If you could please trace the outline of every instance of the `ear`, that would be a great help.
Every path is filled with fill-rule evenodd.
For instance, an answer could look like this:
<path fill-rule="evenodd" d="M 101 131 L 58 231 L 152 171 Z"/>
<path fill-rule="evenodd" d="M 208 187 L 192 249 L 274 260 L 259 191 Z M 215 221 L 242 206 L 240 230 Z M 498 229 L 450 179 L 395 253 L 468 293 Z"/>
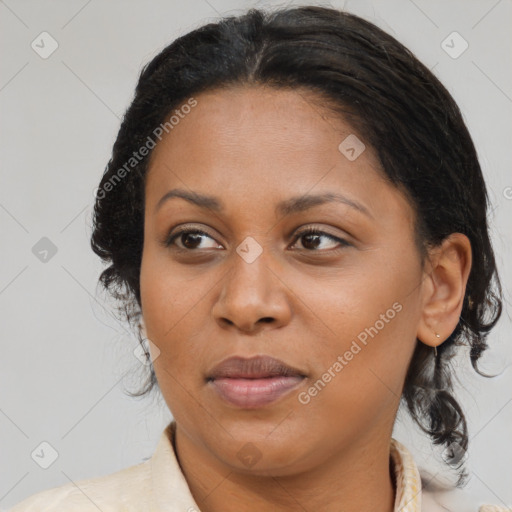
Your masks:
<path fill-rule="evenodd" d="M 430 251 L 423 278 L 422 293 L 422 310 L 417 333 L 417 338 L 428 346 L 438 346 L 450 336 L 458 324 L 463 305 L 467 282 L 471 268 L 472 258 L 471 245 L 467 236 L 460 233 L 451 233 L 441 244 Z"/>

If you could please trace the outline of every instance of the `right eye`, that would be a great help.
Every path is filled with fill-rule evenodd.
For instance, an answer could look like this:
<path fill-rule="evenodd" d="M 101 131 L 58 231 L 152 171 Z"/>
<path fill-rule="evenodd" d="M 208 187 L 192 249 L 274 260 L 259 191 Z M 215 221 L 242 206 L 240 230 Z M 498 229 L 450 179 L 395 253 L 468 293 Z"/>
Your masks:
<path fill-rule="evenodd" d="M 203 237 L 207 237 L 214 241 L 214 239 L 207 233 L 198 229 L 183 228 L 169 236 L 165 241 L 165 245 L 168 247 L 174 246 L 180 250 L 186 251 L 201 250 L 211 248 L 218 248 L 220 245 L 215 242 L 215 247 L 200 247 Z M 181 243 L 176 243 L 178 241 Z"/>

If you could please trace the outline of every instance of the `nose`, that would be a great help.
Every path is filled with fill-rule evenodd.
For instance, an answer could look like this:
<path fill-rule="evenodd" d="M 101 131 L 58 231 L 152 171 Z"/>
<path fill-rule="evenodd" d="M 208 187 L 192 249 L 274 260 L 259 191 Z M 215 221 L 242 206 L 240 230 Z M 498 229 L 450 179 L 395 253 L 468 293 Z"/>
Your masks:
<path fill-rule="evenodd" d="M 222 328 L 236 328 L 241 331 L 255 333 L 263 329 L 281 327 L 290 322 L 292 314 L 289 288 L 284 282 L 278 265 L 273 264 L 271 254 L 264 250 L 257 259 L 249 263 L 236 253 L 232 255 L 233 261 L 231 267 L 223 278 L 219 295 L 213 306 L 212 314 Z"/>

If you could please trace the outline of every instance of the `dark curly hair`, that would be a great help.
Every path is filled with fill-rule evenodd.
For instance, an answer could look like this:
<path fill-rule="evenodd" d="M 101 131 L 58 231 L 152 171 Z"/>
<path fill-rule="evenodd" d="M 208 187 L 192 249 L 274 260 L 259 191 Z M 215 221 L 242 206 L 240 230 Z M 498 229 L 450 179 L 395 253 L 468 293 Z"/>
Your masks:
<path fill-rule="evenodd" d="M 142 69 L 132 102 L 125 114 L 107 166 L 96 195 L 91 243 L 94 252 L 110 265 L 100 275 L 100 283 L 117 299 L 125 316 L 134 328 L 140 321 L 140 269 L 143 246 L 144 198 L 145 179 L 155 135 L 172 126 L 165 120 L 179 107 L 201 92 L 241 85 L 260 85 L 311 92 L 320 106 L 347 120 L 376 150 L 387 180 L 404 192 L 415 212 L 416 243 L 423 263 L 430 247 L 440 244 L 450 233 L 461 232 L 470 239 L 472 250 L 472 265 L 458 325 L 434 356 L 433 350 L 418 340 L 407 374 L 401 399 L 420 428 L 431 437 L 434 444 L 466 451 L 468 446 L 467 422 L 460 406 L 453 396 L 451 359 L 460 345 L 468 346 L 472 367 L 483 376 L 476 363 L 487 347 L 486 337 L 502 313 L 502 292 L 488 230 L 487 215 L 489 199 L 474 145 L 456 103 L 444 86 L 407 48 L 373 24 L 352 14 L 324 7 L 309 6 L 267 11 L 251 9 L 242 15 L 226 17 L 198 28 L 177 39 L 165 48 Z M 141 396 L 151 391 L 157 382 L 152 365 L 150 375 L 143 389 L 131 396 Z M 467 475 L 462 468 L 456 486 L 462 486 Z M 445 461 L 460 469 L 460 456 Z M 140 329 L 135 329 L 142 344 Z"/>

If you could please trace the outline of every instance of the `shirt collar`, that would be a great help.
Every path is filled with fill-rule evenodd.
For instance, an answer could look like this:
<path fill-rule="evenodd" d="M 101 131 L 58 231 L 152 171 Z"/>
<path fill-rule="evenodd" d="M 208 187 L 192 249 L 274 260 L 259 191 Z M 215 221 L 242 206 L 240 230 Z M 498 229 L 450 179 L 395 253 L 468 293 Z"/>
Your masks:
<path fill-rule="evenodd" d="M 173 443 L 176 425 L 175 421 L 172 421 L 164 430 L 151 459 L 152 504 L 152 509 L 156 512 L 200 512 L 200 509 L 194 500 L 175 454 Z"/>
<path fill-rule="evenodd" d="M 157 446 L 151 458 L 152 503 L 154 512 L 200 512 L 200 508 L 194 500 L 176 457 L 173 444 L 176 424 L 173 420 L 167 426 L 162 433 Z M 394 512 L 421 512 L 421 480 L 416 464 L 412 455 L 405 446 L 391 437 L 390 450 L 390 465 L 396 489 Z"/>
<path fill-rule="evenodd" d="M 395 439 L 391 437 L 390 450 L 390 462 L 393 472 L 396 489 L 394 511 L 397 512 L 421 512 L 421 478 L 413 456 L 405 446 Z"/>

